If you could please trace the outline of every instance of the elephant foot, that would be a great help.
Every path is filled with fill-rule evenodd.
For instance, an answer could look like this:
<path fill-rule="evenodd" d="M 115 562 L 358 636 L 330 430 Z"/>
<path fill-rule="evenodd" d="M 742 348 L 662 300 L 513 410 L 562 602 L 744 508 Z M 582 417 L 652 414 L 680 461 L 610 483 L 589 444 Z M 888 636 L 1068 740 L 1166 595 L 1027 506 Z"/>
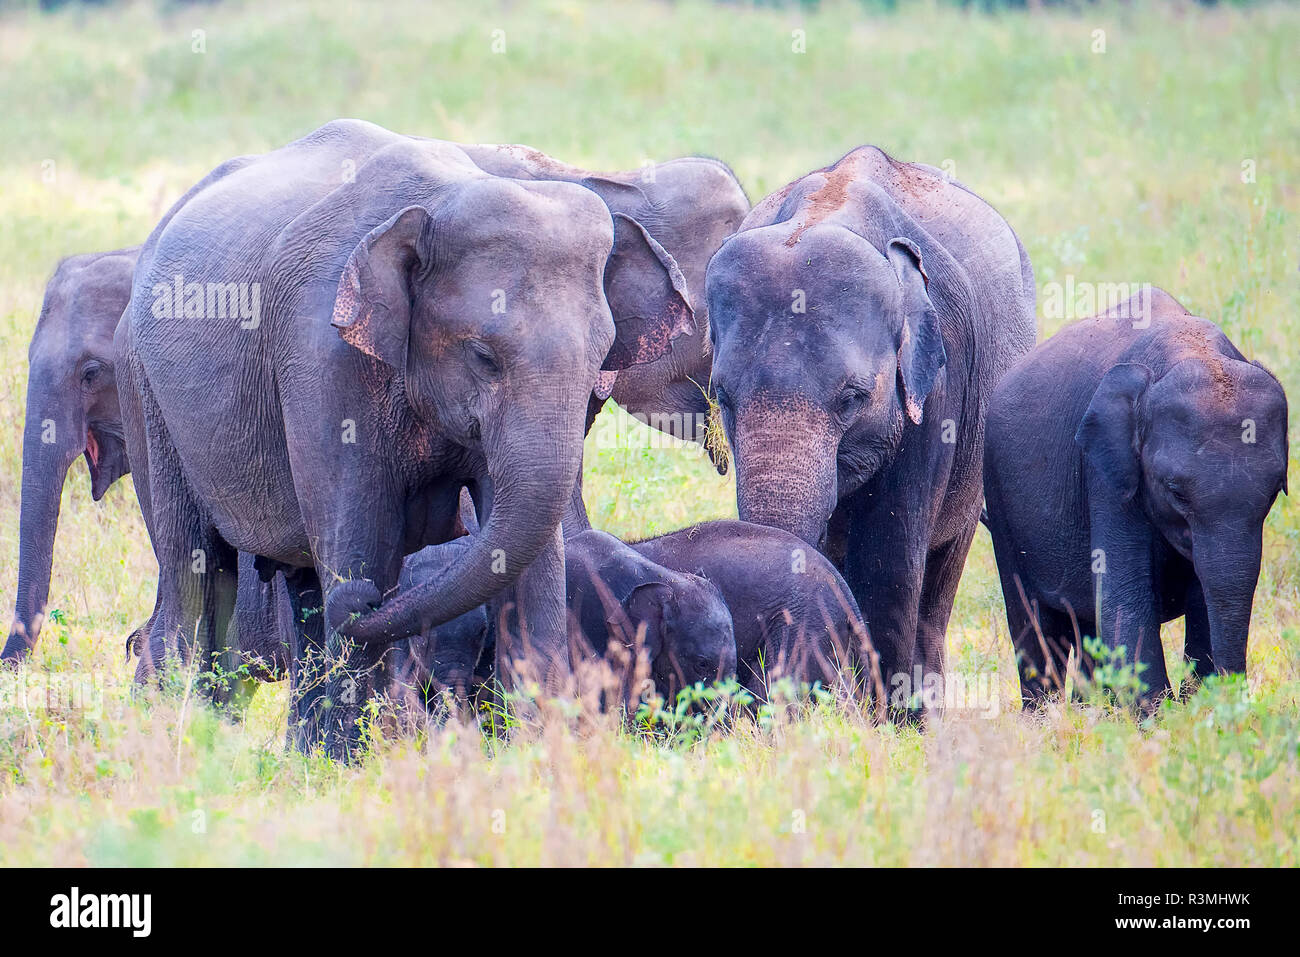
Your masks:
<path fill-rule="evenodd" d="M 0 663 L 10 666 L 16 666 L 28 657 L 31 652 L 31 646 L 19 633 L 11 633 L 0 656 Z"/>

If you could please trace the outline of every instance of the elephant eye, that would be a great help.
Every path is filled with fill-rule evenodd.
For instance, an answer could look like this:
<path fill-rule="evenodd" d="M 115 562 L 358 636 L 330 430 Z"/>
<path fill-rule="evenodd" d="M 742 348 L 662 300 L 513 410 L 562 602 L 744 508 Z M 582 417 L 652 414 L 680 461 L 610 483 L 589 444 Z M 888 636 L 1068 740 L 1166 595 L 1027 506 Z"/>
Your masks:
<path fill-rule="evenodd" d="M 499 376 L 501 370 L 492 353 L 491 349 L 485 344 L 477 340 L 470 340 L 465 344 L 472 365 L 480 374 L 494 378 Z"/>
<path fill-rule="evenodd" d="M 1181 504 L 1187 504 L 1186 493 L 1184 487 L 1181 483 L 1174 481 L 1166 481 L 1165 486 L 1167 490 L 1174 499 Z"/>
<path fill-rule="evenodd" d="M 81 376 L 82 385 L 89 386 L 93 385 L 100 375 L 102 371 L 102 366 L 96 362 L 89 362 L 83 369 Z"/>
<path fill-rule="evenodd" d="M 837 402 L 836 411 L 841 419 L 848 420 L 854 417 L 866 403 L 869 397 L 865 392 L 857 388 L 850 388 L 843 393 Z"/>

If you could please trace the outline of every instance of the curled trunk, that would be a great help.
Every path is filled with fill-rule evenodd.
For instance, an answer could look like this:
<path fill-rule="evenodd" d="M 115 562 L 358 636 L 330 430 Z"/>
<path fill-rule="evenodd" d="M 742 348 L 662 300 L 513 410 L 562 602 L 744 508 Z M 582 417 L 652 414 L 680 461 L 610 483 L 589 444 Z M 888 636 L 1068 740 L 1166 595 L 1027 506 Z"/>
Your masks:
<path fill-rule="evenodd" d="M 555 422 L 566 422 L 563 416 L 534 417 L 533 422 L 516 415 L 506 427 L 496 426 L 501 435 L 483 437 L 494 491 L 491 512 L 479 533 L 474 535 L 457 560 L 433 578 L 400 592 L 364 618 L 340 624 L 340 632 L 362 644 L 386 643 L 426 631 L 486 603 L 517 580 L 554 537 L 570 497 L 581 464 L 582 446 L 581 418 L 568 417 L 577 425 L 558 436 Z"/>

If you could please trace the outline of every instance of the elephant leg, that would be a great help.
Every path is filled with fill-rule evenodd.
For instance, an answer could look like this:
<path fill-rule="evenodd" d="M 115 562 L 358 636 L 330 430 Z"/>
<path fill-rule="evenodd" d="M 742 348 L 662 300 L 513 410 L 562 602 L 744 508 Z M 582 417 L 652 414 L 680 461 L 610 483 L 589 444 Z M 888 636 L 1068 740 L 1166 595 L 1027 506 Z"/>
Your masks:
<path fill-rule="evenodd" d="M 946 631 L 961 576 L 978 521 L 974 520 L 968 529 L 950 541 L 932 550 L 927 558 L 918 616 L 918 656 L 925 671 L 946 675 Z"/>
<path fill-rule="evenodd" d="M 129 634 L 125 640 L 125 649 L 128 661 L 133 654 L 139 657 L 142 662 L 149 654 L 149 639 L 155 623 L 158 619 L 161 598 L 156 589 L 155 604 L 148 619 Z"/>
<path fill-rule="evenodd" d="M 161 594 L 159 594 L 154 612 L 146 626 L 144 632 L 137 636 L 135 648 L 139 657 L 134 680 L 139 684 L 144 685 L 156 680 L 165 667 L 167 652 L 165 617 L 161 609 Z"/>
<path fill-rule="evenodd" d="M 845 557 L 845 578 L 862 612 L 869 646 L 865 671 L 868 689 L 883 697 L 893 720 L 919 718 L 914 708 L 915 696 L 924 689 L 925 675 L 918 651 L 918 616 L 923 587 L 929 536 L 929 509 L 917 501 L 916 482 L 907 487 L 887 478 L 857 492 L 849 506 L 847 545 Z M 873 652 L 877 659 L 874 666 L 870 658 Z"/>
<path fill-rule="evenodd" d="M 1185 611 L 1185 637 L 1184 658 L 1194 664 L 1194 673 L 1198 682 L 1217 672 L 1212 649 L 1210 622 L 1203 589 L 1198 579 L 1193 574 L 1188 586 Z"/>
<path fill-rule="evenodd" d="M 535 681 L 545 693 L 556 694 L 561 692 L 571 674 L 567 608 L 565 600 L 565 561 L 562 533 L 557 529 L 550 544 L 538 555 L 513 586 L 497 598 L 499 603 L 513 607 L 513 615 L 499 616 L 496 640 L 496 662 L 498 676 L 507 690 Z"/>
<path fill-rule="evenodd" d="M 891 561 L 890 551 L 878 542 L 851 542 L 846 557 L 846 579 L 862 611 L 869 650 L 877 657 L 873 665 L 869 659 L 866 670 L 867 685 L 875 694 L 882 695 L 893 718 L 901 719 L 911 711 L 914 694 L 922 690 L 917 684 L 914 666 L 918 664 L 916 643 L 918 606 L 922 589 L 923 561 L 919 555 L 899 555 Z"/>
<path fill-rule="evenodd" d="M 1090 475 L 1088 485 L 1092 538 L 1092 562 L 1097 630 L 1102 641 L 1113 652 L 1125 650 L 1112 664 L 1128 664 L 1137 668 L 1137 677 L 1144 687 L 1139 694 L 1139 703 L 1149 711 L 1158 698 L 1168 692 L 1169 684 L 1160 637 L 1160 622 L 1151 566 L 1152 534 L 1149 525 L 1131 502 L 1122 502 L 1106 480 Z"/>
<path fill-rule="evenodd" d="M 289 652 L 290 714 L 288 731 L 289 743 L 304 753 L 324 742 L 324 728 L 322 719 L 325 672 L 323 663 L 325 654 L 324 604 L 319 580 L 314 569 L 302 568 L 286 572 L 284 578 L 294 624 Z"/>
<path fill-rule="evenodd" d="M 1029 590 L 1026 577 L 1015 560 L 1015 556 L 1002 547 L 1003 538 L 997 534 L 993 536 L 996 562 L 1003 594 L 1009 634 L 1015 655 L 1023 708 L 1034 707 L 1050 689 L 1045 683 L 1047 655 L 1039 622 L 1039 603 Z"/>
<path fill-rule="evenodd" d="M 217 653 L 222 652 L 227 628 L 234 610 L 237 581 L 237 554 L 205 519 L 188 486 L 164 422 L 146 386 L 141 398 L 149 426 L 148 479 L 152 518 L 151 533 L 159 568 L 159 583 L 154 624 L 149 641 L 161 641 L 161 648 L 150 648 L 151 662 L 156 663 L 161 655 L 173 657 L 188 665 L 197 653 L 200 673 L 210 673 Z M 209 682 L 208 690 L 220 699 L 222 690 Z"/>
<path fill-rule="evenodd" d="M 359 580 L 369 583 L 362 569 L 380 568 L 380 562 L 358 562 L 352 570 L 345 570 L 338 580 L 324 588 L 325 625 L 324 693 L 320 701 L 326 751 L 337 760 L 348 761 L 361 747 L 365 706 L 375 692 L 386 644 L 357 645 L 336 630 L 342 619 L 335 609 L 337 596 L 351 592 L 349 587 Z M 397 581 L 396 572 L 380 577 L 380 582 Z M 345 600 L 350 607 L 354 603 L 350 596 Z M 318 567 L 318 574 L 323 579 L 326 575 Z"/>
<path fill-rule="evenodd" d="M 210 570 L 204 585 L 204 616 L 199 627 L 206 630 L 202 644 L 206 657 L 200 664 L 200 672 L 211 674 L 209 693 L 215 703 L 227 707 L 239 707 L 240 700 L 249 694 L 239 673 L 242 660 L 237 645 L 232 646 L 227 638 L 233 630 L 238 587 L 237 552 L 222 542 L 225 548 L 214 547 L 214 551 L 220 551 L 220 561 Z"/>
<path fill-rule="evenodd" d="M 1044 605 L 1036 599 L 1030 602 L 1030 612 L 1021 612 L 1024 633 L 1016 646 L 1023 708 L 1037 708 L 1051 694 L 1063 691 L 1067 685 L 1071 651 L 1074 651 L 1074 667 L 1085 675 L 1090 669 L 1080 646 L 1084 625 L 1068 613 Z"/>

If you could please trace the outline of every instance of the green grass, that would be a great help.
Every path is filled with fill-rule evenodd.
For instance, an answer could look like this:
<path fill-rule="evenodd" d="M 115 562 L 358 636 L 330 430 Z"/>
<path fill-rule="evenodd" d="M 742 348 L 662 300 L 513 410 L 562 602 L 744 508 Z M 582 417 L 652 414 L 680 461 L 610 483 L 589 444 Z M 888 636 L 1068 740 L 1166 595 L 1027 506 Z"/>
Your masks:
<path fill-rule="evenodd" d="M 999 208 L 1021 235 L 1042 282 L 1150 282 L 1168 289 L 1278 373 L 1291 395 L 1300 397 L 1299 161 L 1300 9 L 1265 4 L 1243 11 L 1178 5 L 1102 7 L 1084 12 L 979 16 L 919 4 L 879 19 L 846 2 L 810 14 L 695 3 L 432 5 L 398 1 L 340 11 L 303 4 L 119 9 L 0 16 L 0 355 L 0 595 L 14 590 L 25 354 L 46 280 L 59 256 L 140 242 L 169 203 L 221 159 L 275 147 L 337 116 L 360 116 L 401 131 L 465 141 L 524 142 L 586 167 L 635 168 L 645 159 L 703 152 L 729 161 L 754 200 L 862 142 L 949 169 Z M 927 733 L 880 727 L 830 707 L 763 726 L 748 723 L 695 747 L 651 745 L 598 722 L 530 728 L 489 756 L 475 733 L 456 727 L 424 743 L 384 742 L 361 766 L 345 768 L 283 751 L 284 689 L 264 688 L 242 725 L 220 720 L 190 699 L 131 696 L 121 640 L 151 609 L 155 568 L 128 480 L 95 505 L 80 464 L 65 489 L 51 600 L 63 620 L 49 624 L 23 679 L 92 674 L 106 686 L 102 717 L 0 704 L 0 863 L 685 863 L 1296 864 L 1300 679 L 1300 510 L 1284 498 L 1269 518 L 1246 686 L 1233 681 L 1166 710 L 1149 728 L 1095 706 L 1022 715 L 988 536 L 976 538 L 949 633 L 953 669 L 992 675 L 1003 706 L 994 718 L 958 717 Z M 734 514 L 733 484 L 687 450 L 590 447 L 587 498 L 596 524 L 627 536 Z M 806 30 L 807 54 L 791 53 L 791 30 Z M 492 30 L 505 30 L 506 53 L 491 53 Z M 1093 53 L 1094 31 L 1105 30 L 1106 52 Z M 190 51 L 201 28 L 207 52 Z"/>

